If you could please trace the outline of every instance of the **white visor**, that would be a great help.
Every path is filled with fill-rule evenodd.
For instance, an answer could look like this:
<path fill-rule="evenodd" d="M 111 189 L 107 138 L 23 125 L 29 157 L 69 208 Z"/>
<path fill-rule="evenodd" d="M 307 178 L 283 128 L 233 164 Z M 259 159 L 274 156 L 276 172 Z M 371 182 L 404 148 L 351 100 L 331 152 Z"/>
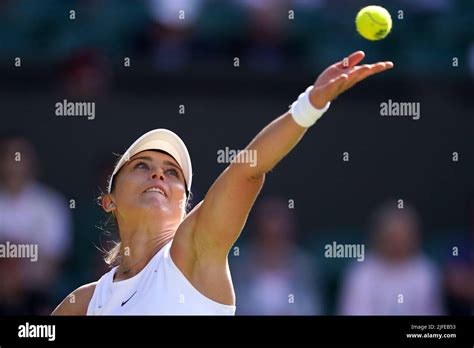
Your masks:
<path fill-rule="evenodd" d="M 165 152 L 172 156 L 177 162 L 183 172 L 186 183 L 187 194 L 191 191 L 192 175 L 192 166 L 190 157 L 187 149 L 184 143 L 178 135 L 167 129 L 155 129 L 146 133 L 136 140 L 125 152 L 116 165 L 109 181 L 108 189 L 108 193 L 111 193 L 114 178 L 122 166 L 128 162 L 133 156 L 140 152 L 148 150 L 160 150 Z"/>

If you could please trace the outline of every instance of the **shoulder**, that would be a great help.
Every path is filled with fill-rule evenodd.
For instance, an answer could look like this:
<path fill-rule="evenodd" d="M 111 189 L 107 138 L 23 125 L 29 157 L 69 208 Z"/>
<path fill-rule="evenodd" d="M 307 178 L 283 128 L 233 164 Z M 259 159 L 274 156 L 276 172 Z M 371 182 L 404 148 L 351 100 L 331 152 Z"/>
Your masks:
<path fill-rule="evenodd" d="M 369 254 L 365 258 L 364 262 L 353 261 L 349 264 L 344 272 L 345 276 L 343 277 L 351 283 L 364 284 L 371 284 L 374 273 L 377 274 L 383 273 L 383 265 L 377 257 L 377 256 Z"/>
<path fill-rule="evenodd" d="M 53 312 L 52 315 L 86 315 L 88 306 L 91 299 L 93 295 L 97 282 L 86 284 L 80 287 L 75 290 L 64 299 L 57 307 Z"/>
<path fill-rule="evenodd" d="M 432 280 L 435 280 L 440 276 L 438 267 L 437 266 L 429 257 L 423 254 L 421 254 L 415 261 L 413 266 L 412 268 L 412 272 L 417 272 L 420 276 L 420 277 L 424 276 Z"/>

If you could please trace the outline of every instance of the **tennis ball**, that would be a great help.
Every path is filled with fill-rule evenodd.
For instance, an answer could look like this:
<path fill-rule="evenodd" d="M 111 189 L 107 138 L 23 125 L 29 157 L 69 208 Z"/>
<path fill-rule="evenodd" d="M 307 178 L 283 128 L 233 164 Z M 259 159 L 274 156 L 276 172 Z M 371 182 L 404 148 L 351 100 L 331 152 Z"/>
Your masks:
<path fill-rule="evenodd" d="M 358 13 L 356 17 L 356 28 L 360 35 L 368 40 L 374 41 L 383 39 L 390 33 L 392 26 L 392 20 L 389 12 L 385 8 L 378 6 L 372 6 L 363 7 Z"/>

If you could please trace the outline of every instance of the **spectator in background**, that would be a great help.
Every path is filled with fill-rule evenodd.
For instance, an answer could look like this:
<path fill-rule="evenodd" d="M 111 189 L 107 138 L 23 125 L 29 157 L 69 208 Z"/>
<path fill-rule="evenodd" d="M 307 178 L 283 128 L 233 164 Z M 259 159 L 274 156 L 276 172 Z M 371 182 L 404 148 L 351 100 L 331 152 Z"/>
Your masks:
<path fill-rule="evenodd" d="M 474 315 L 474 196 L 468 205 L 469 223 L 469 234 L 467 238 L 459 243 L 456 243 L 448 248 L 451 253 L 445 272 L 445 282 L 447 298 L 447 302 L 449 314 L 456 315 Z M 456 252 L 451 248 L 457 247 Z"/>
<path fill-rule="evenodd" d="M 203 4 L 203 0 L 149 0 L 149 5 L 150 13 L 153 21 L 151 37 L 152 36 L 153 63 L 155 67 L 160 70 L 174 70 L 180 68 L 188 63 L 191 59 L 191 46 L 192 33 L 194 28 Z"/>
<path fill-rule="evenodd" d="M 238 315 L 310 315 L 321 314 L 319 293 L 316 287 L 315 270 L 308 255 L 295 244 L 295 221 L 285 201 L 280 198 L 269 198 L 262 201 L 256 208 L 255 233 L 250 237 L 254 240 L 248 250 L 240 252 L 240 256 L 234 257 L 236 271 L 235 275 L 237 311 Z"/>
<path fill-rule="evenodd" d="M 62 88 L 67 95 L 72 97 L 91 98 L 104 95 L 107 91 L 111 78 L 111 74 L 108 61 L 104 54 L 98 49 L 83 49 L 76 52 L 64 61 L 60 74 L 61 78 Z"/>
<path fill-rule="evenodd" d="M 248 23 L 247 34 L 249 42 L 246 61 L 259 71 L 263 69 L 272 71 L 282 68 L 285 63 L 285 46 L 287 39 L 289 21 L 288 18 L 288 11 L 290 8 L 290 0 L 238 0 L 248 13 Z"/>
<path fill-rule="evenodd" d="M 0 240 L 1 244 L 12 243 L 38 245 L 37 261 L 33 263 L 30 259 L 0 258 L 0 277 L 3 283 L 0 287 L 0 313 L 19 314 L 47 314 L 50 310 L 49 296 L 65 260 L 71 236 L 69 209 L 66 201 L 57 192 L 39 183 L 35 179 L 37 161 L 34 148 L 30 142 L 21 136 L 8 136 L 0 140 Z M 61 159 L 57 159 L 58 170 L 62 170 L 61 165 Z"/>
<path fill-rule="evenodd" d="M 437 270 L 431 261 L 420 251 L 420 230 L 419 219 L 415 211 L 411 208 L 398 209 L 394 203 L 388 203 L 375 213 L 372 228 L 372 235 L 373 251 L 367 256 L 364 261 L 353 265 L 343 277 L 340 299 L 340 314 L 345 315 L 437 315 L 442 314 L 440 287 Z"/>

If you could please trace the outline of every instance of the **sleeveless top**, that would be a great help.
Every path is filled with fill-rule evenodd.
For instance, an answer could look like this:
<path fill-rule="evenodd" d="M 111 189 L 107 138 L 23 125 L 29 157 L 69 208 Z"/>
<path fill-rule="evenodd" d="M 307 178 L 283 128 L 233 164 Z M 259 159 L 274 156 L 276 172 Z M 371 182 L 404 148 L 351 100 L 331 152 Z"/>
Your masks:
<path fill-rule="evenodd" d="M 112 281 L 118 266 L 102 276 L 96 285 L 93 295 L 88 306 L 87 315 L 234 315 L 236 307 L 215 302 L 202 294 L 189 282 L 171 259 L 170 251 L 172 240 L 160 249 L 140 272 L 131 278 L 116 282 Z"/>

